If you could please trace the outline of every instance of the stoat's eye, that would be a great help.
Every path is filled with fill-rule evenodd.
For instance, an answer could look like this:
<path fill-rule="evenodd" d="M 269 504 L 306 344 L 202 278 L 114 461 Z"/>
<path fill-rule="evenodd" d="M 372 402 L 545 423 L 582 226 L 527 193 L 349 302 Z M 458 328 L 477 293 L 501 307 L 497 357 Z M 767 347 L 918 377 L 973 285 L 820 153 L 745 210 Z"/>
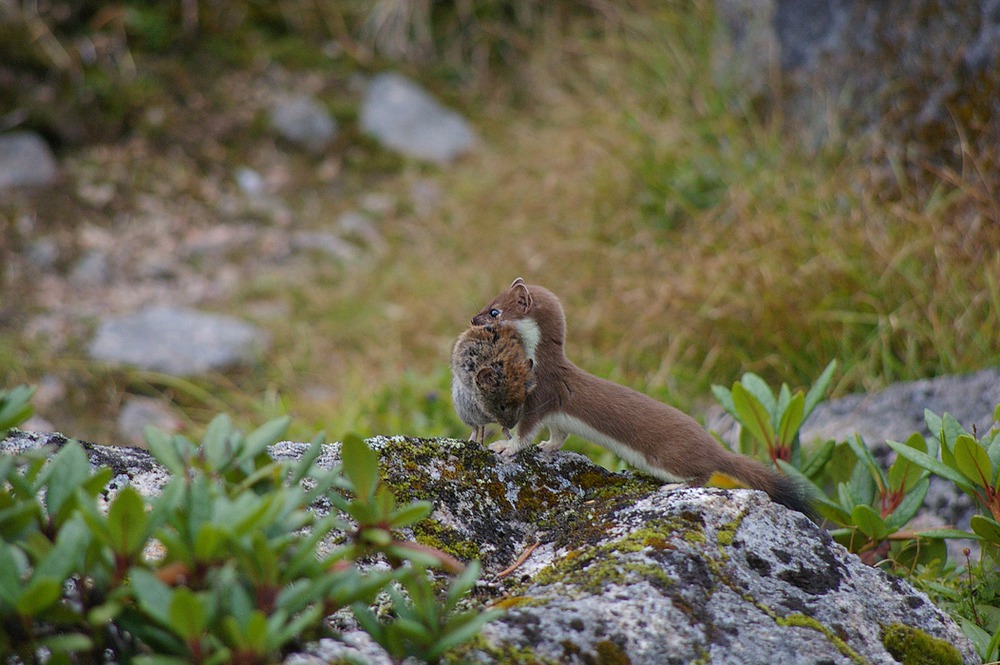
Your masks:
<path fill-rule="evenodd" d="M 500 314 L 500 310 L 494 308 L 490 310 L 489 315 L 493 318 L 497 318 Z"/>

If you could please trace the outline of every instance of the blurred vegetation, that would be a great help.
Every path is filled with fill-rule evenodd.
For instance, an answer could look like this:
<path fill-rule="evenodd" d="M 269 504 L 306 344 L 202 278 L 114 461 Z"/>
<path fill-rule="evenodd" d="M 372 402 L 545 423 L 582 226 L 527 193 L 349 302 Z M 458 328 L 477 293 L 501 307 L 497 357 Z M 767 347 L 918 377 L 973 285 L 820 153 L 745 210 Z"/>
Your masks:
<path fill-rule="evenodd" d="M 280 192 L 298 219 L 321 224 L 374 190 L 395 202 L 380 224 L 387 248 L 368 265 L 263 272 L 245 281 L 238 300 L 221 306 L 236 313 L 278 300 L 289 313 L 266 321 L 275 343 L 267 359 L 242 373 L 185 380 L 95 366 L 74 346 L 54 358 L 40 342 L 0 335 L 0 381 L 5 386 L 55 373 L 70 385 L 65 405 L 106 421 L 81 434 L 100 437 L 125 393 L 155 394 L 171 402 L 195 431 L 220 409 L 249 420 L 292 412 L 304 430 L 465 435 L 449 406 L 447 360 L 450 343 L 478 308 L 516 275 L 547 286 L 562 296 L 569 321 L 568 353 L 582 367 L 689 410 L 708 403 L 711 383 L 727 385 L 748 370 L 768 381 L 805 385 L 833 358 L 841 364 L 833 395 L 907 379 L 973 370 L 1000 362 L 1000 235 L 996 201 L 956 178 L 909 179 L 899 165 L 876 162 L 850 142 L 807 153 L 776 114 L 762 118 L 733 91 L 713 86 L 709 59 L 714 35 L 711 2 L 587 1 L 394 2 L 130 1 L 117 3 L 52 1 L 7 3 L 0 18 L 0 106 L 13 109 L 0 124 L 39 129 L 73 159 L 70 166 L 118 179 L 112 212 L 135 210 L 142 196 L 189 201 L 192 225 L 219 213 L 199 192 L 199 181 L 250 160 L 263 143 L 260 121 L 225 76 L 237 70 L 258 74 L 273 67 L 337 82 L 321 96 L 346 130 L 334 156 L 343 169 L 335 189 L 318 180 L 315 163 L 292 155 L 294 181 Z M 356 103 L 343 93 L 352 74 L 400 67 L 471 117 L 484 137 L 480 151 L 453 167 L 440 170 L 385 154 L 355 131 Z M 118 169 L 107 169 L 90 142 L 131 139 L 154 144 Z M 428 178 L 444 193 L 432 215 L 420 215 L 409 202 L 410 187 Z M 111 211 L 95 215 L 72 199 L 52 216 L 110 225 Z M 154 105 L 165 109 L 170 124 L 154 127 L 145 116 Z"/>

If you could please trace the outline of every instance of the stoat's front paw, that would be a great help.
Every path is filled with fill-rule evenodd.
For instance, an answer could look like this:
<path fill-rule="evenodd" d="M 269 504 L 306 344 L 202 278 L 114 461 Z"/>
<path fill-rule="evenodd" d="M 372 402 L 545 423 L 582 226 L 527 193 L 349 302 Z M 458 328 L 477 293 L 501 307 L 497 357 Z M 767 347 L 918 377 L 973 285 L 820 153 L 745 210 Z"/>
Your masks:
<path fill-rule="evenodd" d="M 548 452 L 555 452 L 561 449 L 564 442 L 557 439 L 550 439 L 543 441 L 539 444 L 539 448 L 543 451 Z"/>
<path fill-rule="evenodd" d="M 510 439 L 497 441 L 489 445 L 489 448 L 503 457 L 510 458 L 514 456 L 521 448 L 516 439 Z"/>

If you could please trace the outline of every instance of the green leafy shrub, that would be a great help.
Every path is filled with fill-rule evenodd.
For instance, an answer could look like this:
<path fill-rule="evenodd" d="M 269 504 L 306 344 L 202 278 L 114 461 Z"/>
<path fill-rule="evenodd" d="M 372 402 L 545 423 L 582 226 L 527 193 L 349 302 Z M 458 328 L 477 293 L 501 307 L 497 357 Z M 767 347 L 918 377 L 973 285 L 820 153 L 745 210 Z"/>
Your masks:
<path fill-rule="evenodd" d="M 730 390 L 714 384 L 711 389 L 719 402 L 740 424 L 739 451 L 745 454 L 754 455 L 761 449 L 765 450 L 771 461 L 777 465 L 778 460 L 789 462 L 809 476 L 815 475 L 829 458 L 832 442 L 822 448 L 808 460 L 802 460 L 799 433 L 801 425 L 823 398 L 830 384 L 836 365 L 835 359 L 829 363 L 806 395 L 799 391 L 793 396 L 787 384 L 783 384 L 776 395 L 761 377 L 748 372 Z"/>
<path fill-rule="evenodd" d="M 92 472 L 84 448 L 72 441 L 49 458 L 50 450 L 0 458 L 0 480 L 11 489 L 0 498 L 0 652 L 16 655 L 22 662 L 106 662 L 109 653 L 117 663 L 270 663 L 304 642 L 329 633 L 324 618 L 340 608 L 351 608 L 365 627 L 392 653 L 405 652 L 435 662 L 444 651 L 467 640 L 496 614 L 458 611 L 458 603 L 476 580 L 478 565 L 467 567 L 439 551 L 400 539 L 396 530 L 424 519 L 432 508 L 426 501 L 398 505 L 391 491 L 379 483 L 377 455 L 357 436 L 344 439 L 341 467 L 326 471 L 315 464 L 324 440 L 319 435 L 298 462 L 274 461 L 266 449 L 284 435 L 290 420 L 279 418 L 244 436 L 222 415 L 211 422 L 200 445 L 183 437 L 148 431 L 149 450 L 172 475 L 156 497 L 144 497 L 132 486 L 121 489 L 102 511 L 100 504 L 112 471 L 104 467 Z M 440 602 L 428 578 L 428 566 L 444 566 L 460 574 Z M 396 617 L 375 623 L 366 607 L 388 588 Z M 365 571 L 358 566 L 359 557 L 383 554 L 391 565 L 388 571 Z M 410 601 L 389 586 L 396 582 L 409 593 Z M 414 611 L 430 619 L 414 623 Z M 328 503 L 334 510 L 314 508 Z"/>
<path fill-rule="evenodd" d="M 33 410 L 30 400 L 36 389 L 25 385 L 20 385 L 10 390 L 0 390 L 0 434 L 6 434 L 8 430 L 19 425 L 31 417 Z"/>

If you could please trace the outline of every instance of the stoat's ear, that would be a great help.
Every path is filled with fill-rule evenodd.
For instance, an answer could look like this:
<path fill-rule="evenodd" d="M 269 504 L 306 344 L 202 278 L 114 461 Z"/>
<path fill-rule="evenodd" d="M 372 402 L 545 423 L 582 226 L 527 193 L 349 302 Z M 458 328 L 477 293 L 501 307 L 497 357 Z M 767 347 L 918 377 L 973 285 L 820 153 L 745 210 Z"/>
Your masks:
<path fill-rule="evenodd" d="M 510 289 L 514 291 L 518 304 L 523 312 L 527 312 L 532 307 L 532 297 L 524 281 L 520 276 L 512 282 Z"/>
<path fill-rule="evenodd" d="M 475 380 L 477 386 L 481 388 L 488 387 L 496 387 L 499 383 L 499 377 L 495 369 L 490 366 L 485 366 L 477 374 Z"/>

